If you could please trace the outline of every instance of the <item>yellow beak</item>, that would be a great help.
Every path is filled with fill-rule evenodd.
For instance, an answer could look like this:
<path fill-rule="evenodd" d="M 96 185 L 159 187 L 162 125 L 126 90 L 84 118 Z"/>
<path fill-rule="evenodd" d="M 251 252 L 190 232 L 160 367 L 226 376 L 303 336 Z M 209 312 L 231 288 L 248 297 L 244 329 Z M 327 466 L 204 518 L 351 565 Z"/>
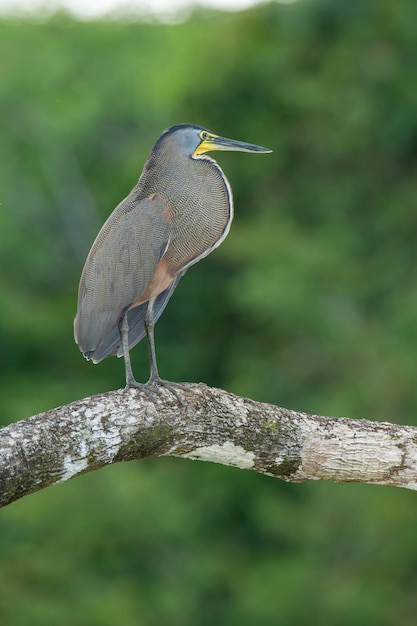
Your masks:
<path fill-rule="evenodd" d="M 205 152 L 218 150 L 229 151 L 256 152 L 261 153 L 269 153 L 273 151 L 270 149 L 256 145 L 214 135 L 211 135 L 202 141 L 195 150 L 193 156 L 205 153 Z"/>

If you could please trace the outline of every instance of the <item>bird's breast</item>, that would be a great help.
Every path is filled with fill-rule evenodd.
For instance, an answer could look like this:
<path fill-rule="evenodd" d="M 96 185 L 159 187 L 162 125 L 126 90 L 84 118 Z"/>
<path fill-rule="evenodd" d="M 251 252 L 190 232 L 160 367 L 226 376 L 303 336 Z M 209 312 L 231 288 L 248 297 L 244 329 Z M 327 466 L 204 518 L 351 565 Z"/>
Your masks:
<path fill-rule="evenodd" d="M 168 199 L 172 214 L 171 219 L 172 234 L 164 257 L 171 271 L 175 274 L 195 263 L 207 255 L 221 243 L 228 233 L 233 216 L 233 204 L 231 190 L 226 178 L 218 165 L 210 159 L 206 158 L 190 159 L 192 167 L 188 168 L 183 177 L 176 179 L 172 188 L 167 190 L 169 194 Z"/>

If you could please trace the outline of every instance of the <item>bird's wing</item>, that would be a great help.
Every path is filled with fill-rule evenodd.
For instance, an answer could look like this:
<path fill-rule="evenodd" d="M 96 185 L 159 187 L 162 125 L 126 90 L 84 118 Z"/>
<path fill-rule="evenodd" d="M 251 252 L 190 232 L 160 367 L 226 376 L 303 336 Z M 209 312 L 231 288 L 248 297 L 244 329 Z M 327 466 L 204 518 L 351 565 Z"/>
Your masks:
<path fill-rule="evenodd" d="M 148 301 L 128 311 L 129 341 L 129 349 L 135 346 L 138 342 L 142 340 L 146 333 L 144 324 L 148 303 Z M 120 334 L 118 327 L 114 326 L 112 330 L 106 336 L 94 352 L 93 361 L 96 363 L 111 355 L 123 356 Z M 156 323 L 166 306 L 170 298 L 182 275 L 178 274 L 174 280 L 168 288 L 157 296 L 154 303 L 154 322 Z"/>
<path fill-rule="evenodd" d="M 94 352 L 117 326 L 127 307 L 140 297 L 149 285 L 155 272 L 156 267 L 168 245 L 171 231 L 169 206 L 162 196 L 154 194 L 148 198 L 139 199 L 135 188 L 130 195 L 117 206 L 100 231 L 88 255 L 81 277 L 78 298 L 78 307 L 74 325 L 75 339 L 81 350 L 87 357 L 95 359 Z"/>

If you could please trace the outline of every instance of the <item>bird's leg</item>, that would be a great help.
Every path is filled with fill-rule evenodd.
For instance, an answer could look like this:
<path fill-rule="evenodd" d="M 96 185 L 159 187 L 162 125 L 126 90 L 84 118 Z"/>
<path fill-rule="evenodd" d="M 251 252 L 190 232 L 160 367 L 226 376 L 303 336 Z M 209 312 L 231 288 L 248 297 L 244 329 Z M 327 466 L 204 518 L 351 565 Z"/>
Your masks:
<path fill-rule="evenodd" d="M 148 340 L 148 345 L 150 364 L 150 377 L 147 383 L 153 389 L 157 388 L 157 386 L 161 386 L 172 392 L 180 404 L 183 404 L 181 399 L 174 388 L 187 389 L 186 385 L 183 385 L 179 383 L 175 383 L 161 379 L 158 372 L 154 339 L 154 298 L 148 301 L 148 306 L 145 318 L 145 328 Z"/>
<path fill-rule="evenodd" d="M 135 381 L 131 365 L 129 346 L 128 337 L 129 327 L 127 317 L 127 311 L 126 311 L 121 321 L 120 326 L 120 331 L 122 346 L 124 361 L 125 365 L 126 379 L 126 388 L 130 387 Z"/>
<path fill-rule="evenodd" d="M 156 355 L 154 339 L 154 299 L 152 298 L 148 303 L 148 305 L 144 323 L 148 341 L 148 346 L 150 365 L 150 378 L 148 383 L 157 383 L 161 380 L 159 376 L 156 358 Z"/>
<path fill-rule="evenodd" d="M 122 347 L 125 366 L 126 378 L 126 385 L 125 390 L 132 388 L 137 388 L 144 392 L 151 400 L 155 400 L 153 393 L 145 384 L 139 383 L 135 380 L 132 369 L 130 357 L 128 332 L 129 334 L 129 327 L 127 317 L 128 311 L 126 311 L 119 325 Z"/>

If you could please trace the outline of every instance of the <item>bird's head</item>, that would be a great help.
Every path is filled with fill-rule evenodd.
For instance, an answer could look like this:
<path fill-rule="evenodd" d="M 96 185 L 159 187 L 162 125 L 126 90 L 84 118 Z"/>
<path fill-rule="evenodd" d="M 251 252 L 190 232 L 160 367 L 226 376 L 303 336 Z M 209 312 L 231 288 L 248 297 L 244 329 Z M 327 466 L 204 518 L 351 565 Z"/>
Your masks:
<path fill-rule="evenodd" d="M 184 154 L 193 158 L 199 158 L 205 153 L 211 151 L 235 151 L 265 153 L 269 153 L 273 150 L 256 145 L 219 136 L 204 128 L 196 125 L 186 124 L 181 124 L 171 127 L 165 130 L 160 139 L 170 143 L 177 150 L 178 154 Z"/>

